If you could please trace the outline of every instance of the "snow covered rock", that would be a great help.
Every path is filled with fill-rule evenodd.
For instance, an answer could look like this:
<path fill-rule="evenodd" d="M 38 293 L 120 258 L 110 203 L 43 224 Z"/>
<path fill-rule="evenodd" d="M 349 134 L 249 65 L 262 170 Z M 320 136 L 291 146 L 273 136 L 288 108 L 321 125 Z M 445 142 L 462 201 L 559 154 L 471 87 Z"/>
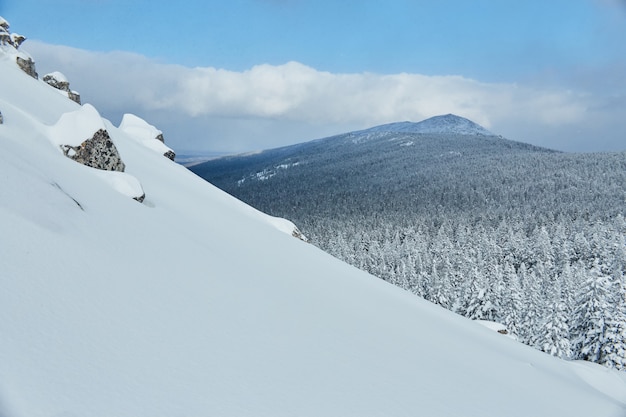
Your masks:
<path fill-rule="evenodd" d="M 11 37 L 9 33 L 4 27 L 0 26 L 0 45 L 5 45 L 11 43 Z"/>
<path fill-rule="evenodd" d="M 125 166 L 118 152 L 107 131 L 103 129 L 99 129 L 91 138 L 84 141 L 78 146 L 68 145 L 62 145 L 63 153 L 70 158 L 84 165 L 103 170 L 110 171 L 115 171 L 124 172 Z"/>
<path fill-rule="evenodd" d="M 17 50 L 21 44 L 26 40 L 26 37 L 23 36 L 16 33 L 13 33 L 10 35 L 12 44 Z"/>
<path fill-rule="evenodd" d="M 11 34 L 9 29 L 10 27 L 9 23 L 3 18 L 0 15 L 0 45 L 6 45 L 8 44 L 12 46 L 17 50 L 21 44 L 27 39 L 23 36 L 16 33 Z"/>
<path fill-rule="evenodd" d="M 61 73 L 57 71 L 44 75 L 43 80 L 45 82 L 49 85 L 64 93 L 69 98 L 79 104 L 81 104 L 80 95 L 78 92 L 70 90 L 69 86 L 70 84 L 66 77 Z"/>
<path fill-rule="evenodd" d="M 69 82 L 65 76 L 61 72 L 55 72 L 44 75 L 43 80 L 45 82 L 51 86 L 59 90 L 64 91 L 69 91 Z"/>
<path fill-rule="evenodd" d="M 10 25 L 1 15 L 0 17 L 0 28 L 2 28 L 6 31 L 8 31 L 10 26 Z"/>
<path fill-rule="evenodd" d="M 9 52 L 15 55 L 15 59 L 17 64 L 21 69 L 34 78 L 39 78 L 35 68 L 35 61 L 26 53 L 16 51 L 19 47 L 27 38 L 16 33 L 11 34 L 9 29 L 10 27 L 9 23 L 0 15 L 0 46 L 2 46 L 5 53 Z"/>
<path fill-rule="evenodd" d="M 49 136 L 53 143 L 59 146 L 66 156 L 84 165 L 103 170 L 124 172 L 125 166 L 117 149 L 110 137 L 103 120 L 98 112 L 93 106 L 87 104 L 74 111 L 63 114 L 55 125 L 51 128 Z"/>
<path fill-rule="evenodd" d="M 67 93 L 69 99 L 76 102 L 76 103 L 81 104 L 81 99 L 80 95 L 77 91 L 71 90 Z"/>
<path fill-rule="evenodd" d="M 172 160 L 173 161 L 175 157 L 175 152 L 164 144 L 164 139 L 162 131 L 151 125 L 136 115 L 126 113 L 123 118 L 118 128 L 129 136 L 146 147 Z"/>
<path fill-rule="evenodd" d="M 24 54 L 16 55 L 16 62 L 19 67 L 25 72 L 33 78 L 38 79 L 38 74 L 36 71 L 35 64 L 34 60 L 30 57 Z"/>
<path fill-rule="evenodd" d="M 74 111 L 64 113 L 54 125 L 50 127 L 47 136 L 53 144 L 59 147 L 65 156 L 88 167 L 97 169 L 93 173 L 113 189 L 142 203 L 146 195 L 139 181 L 131 175 L 124 173 L 125 165 L 108 131 L 105 123 L 96 109 L 88 103 Z"/>

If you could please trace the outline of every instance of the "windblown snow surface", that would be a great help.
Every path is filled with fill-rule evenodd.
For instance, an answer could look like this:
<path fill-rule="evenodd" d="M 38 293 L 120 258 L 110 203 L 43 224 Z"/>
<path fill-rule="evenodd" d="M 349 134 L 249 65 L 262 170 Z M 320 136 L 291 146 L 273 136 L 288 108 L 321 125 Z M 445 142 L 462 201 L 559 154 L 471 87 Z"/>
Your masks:
<path fill-rule="evenodd" d="M 139 181 L 147 196 L 143 204 L 133 200 L 96 172 L 65 157 L 54 143 L 63 129 L 72 137 L 67 114 L 81 107 L 19 70 L 7 54 L 0 51 L 0 110 L 4 117 L 0 138 L 0 417 L 20 417 L 331 416 L 626 416 L 626 375 L 592 364 L 555 359 L 418 298 L 339 261 L 284 232 L 285 221 L 270 218 L 236 200 L 133 139 L 106 120 L 102 120 L 126 165 L 126 173 Z"/>

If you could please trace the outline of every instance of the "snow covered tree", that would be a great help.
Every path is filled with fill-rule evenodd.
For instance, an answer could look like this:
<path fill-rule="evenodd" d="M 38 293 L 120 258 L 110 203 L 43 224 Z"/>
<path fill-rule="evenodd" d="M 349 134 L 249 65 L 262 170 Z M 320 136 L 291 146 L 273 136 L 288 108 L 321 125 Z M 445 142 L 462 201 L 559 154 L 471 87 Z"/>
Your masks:
<path fill-rule="evenodd" d="M 506 288 L 503 294 L 502 307 L 502 320 L 508 331 L 519 338 L 522 318 L 522 313 L 526 307 L 524 304 L 520 282 L 519 278 L 513 268 L 510 264 L 506 264 L 503 273 L 504 273 Z"/>
<path fill-rule="evenodd" d="M 596 362 L 612 368 L 623 369 L 626 365 L 626 313 L 624 309 L 624 294 L 623 283 L 614 283 L 610 276 L 603 274 L 596 260 L 590 277 L 585 284 L 578 300 L 578 304 L 574 314 L 574 325 L 571 332 L 574 336 L 574 353 L 576 358 Z"/>
<path fill-rule="evenodd" d="M 543 322 L 536 340 L 536 345 L 545 352 L 553 356 L 566 359 L 572 356 L 571 344 L 569 338 L 569 327 L 566 312 L 566 306 L 561 302 L 556 300 L 551 303 L 549 312 Z"/>

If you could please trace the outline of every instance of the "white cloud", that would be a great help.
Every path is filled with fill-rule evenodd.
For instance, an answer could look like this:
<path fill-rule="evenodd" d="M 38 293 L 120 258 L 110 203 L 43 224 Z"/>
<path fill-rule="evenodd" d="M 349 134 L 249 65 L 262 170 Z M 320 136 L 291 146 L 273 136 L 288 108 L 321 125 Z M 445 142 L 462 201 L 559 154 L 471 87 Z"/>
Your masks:
<path fill-rule="evenodd" d="M 94 103 L 104 115 L 131 112 L 138 114 L 164 130 L 157 120 L 150 120 L 149 114 L 170 115 L 171 123 L 189 124 L 179 130 L 195 138 L 205 138 L 213 130 L 219 129 L 221 136 L 212 143 L 214 148 L 240 150 L 268 147 L 318 137 L 314 132 L 325 132 L 330 127 L 355 129 L 393 121 L 406 120 L 418 121 L 437 114 L 453 113 L 469 118 L 496 132 L 515 139 L 522 139 L 531 134 L 533 143 L 542 144 L 542 129 L 555 133 L 562 126 L 566 132 L 575 131 L 578 124 L 589 123 L 594 116 L 592 108 L 600 108 L 603 102 L 589 93 L 562 89 L 502 83 L 485 83 L 459 76 L 430 76 L 406 73 L 385 75 L 368 73 L 336 74 L 317 70 L 297 62 L 291 62 L 278 66 L 263 64 L 242 72 L 211 68 L 191 68 L 163 63 L 139 55 L 122 52 L 101 53 L 31 42 L 25 46 L 36 59 L 39 70 L 60 70 L 69 77 L 72 88 L 81 91 L 84 101 Z M 253 123 L 257 126 L 264 120 L 269 121 L 252 141 L 249 127 L 237 129 L 236 124 Z M 311 135 L 287 138 L 285 134 L 295 134 L 297 124 L 312 130 Z M 208 147 L 187 140 L 184 147 Z M 198 133 L 189 132 L 189 125 L 197 126 Z M 281 131 L 281 123 L 288 127 Z"/>

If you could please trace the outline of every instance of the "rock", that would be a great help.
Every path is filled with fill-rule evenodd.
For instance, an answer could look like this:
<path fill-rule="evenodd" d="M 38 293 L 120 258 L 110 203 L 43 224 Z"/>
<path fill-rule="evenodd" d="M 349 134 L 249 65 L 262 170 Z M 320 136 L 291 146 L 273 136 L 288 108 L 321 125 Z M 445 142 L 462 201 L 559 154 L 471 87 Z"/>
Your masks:
<path fill-rule="evenodd" d="M 55 72 L 44 75 L 43 80 L 45 82 L 49 85 L 59 90 L 68 92 L 70 91 L 69 86 L 69 82 L 63 74 L 59 72 Z"/>
<path fill-rule="evenodd" d="M 8 31 L 7 31 L 2 27 L 0 25 L 0 45 L 12 44 L 11 37 L 11 36 Z"/>
<path fill-rule="evenodd" d="M 36 79 L 38 79 L 38 75 L 35 68 L 35 62 L 30 57 L 28 58 L 24 58 L 20 56 L 16 56 L 16 62 L 17 64 L 21 69 L 32 77 Z"/>
<path fill-rule="evenodd" d="M 84 165 L 102 170 L 123 172 L 125 168 L 117 149 L 111 140 L 107 130 L 101 129 L 95 133 L 91 139 L 85 140 L 80 146 L 62 145 L 60 146 L 66 156 Z"/>
<path fill-rule="evenodd" d="M 22 43 L 26 40 L 26 37 L 23 36 L 16 33 L 13 33 L 10 35 L 11 39 L 11 44 L 17 49 L 19 48 Z"/>
<path fill-rule="evenodd" d="M 0 28 L 3 28 L 7 33 L 10 27 L 9 22 L 5 20 L 1 15 L 0 17 Z"/>
<path fill-rule="evenodd" d="M 3 116 L 1 112 L 0 113 L 0 124 L 3 124 Z"/>
<path fill-rule="evenodd" d="M 45 82 L 49 85 L 61 91 L 65 92 L 68 98 L 74 101 L 79 104 L 81 104 L 80 94 L 77 92 L 69 89 L 70 84 L 66 77 L 62 73 L 58 72 L 54 72 L 44 75 L 43 80 Z"/>
<path fill-rule="evenodd" d="M 163 155 L 173 161 L 175 160 L 175 156 L 176 156 L 175 152 L 172 150 L 167 150 Z"/>
<path fill-rule="evenodd" d="M 68 94 L 68 98 L 80 105 L 81 103 L 81 98 L 79 93 L 75 91 L 72 90 L 67 93 Z"/>

